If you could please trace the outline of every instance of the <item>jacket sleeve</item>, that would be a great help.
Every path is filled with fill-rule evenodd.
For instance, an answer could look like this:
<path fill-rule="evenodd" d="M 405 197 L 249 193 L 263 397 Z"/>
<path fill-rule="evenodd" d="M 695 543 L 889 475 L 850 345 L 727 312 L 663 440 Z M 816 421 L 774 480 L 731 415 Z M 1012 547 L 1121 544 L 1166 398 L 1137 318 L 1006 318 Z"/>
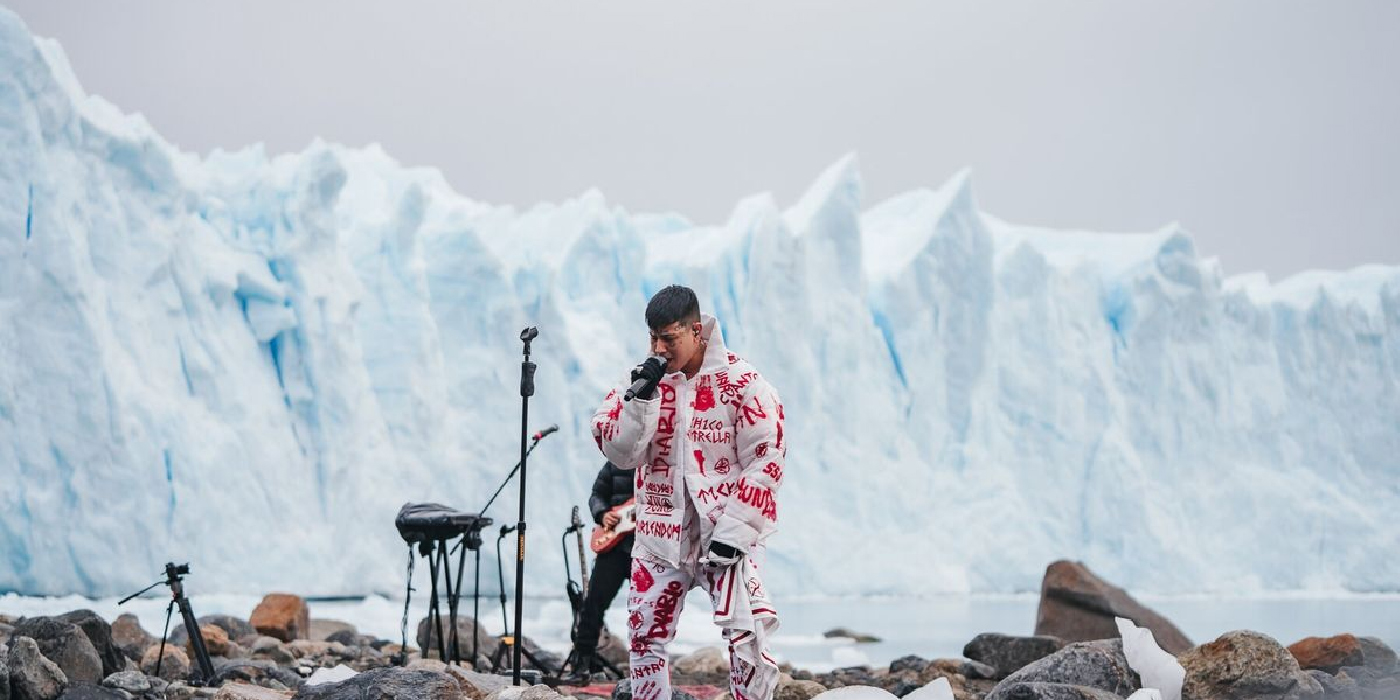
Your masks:
<path fill-rule="evenodd" d="M 712 538 L 746 553 L 758 542 L 776 530 L 777 510 L 776 493 L 783 480 L 786 447 L 783 434 L 783 408 L 776 390 L 760 378 L 750 383 L 736 412 L 735 431 L 740 478 L 715 526 Z"/>
<path fill-rule="evenodd" d="M 592 430 L 595 441 L 605 457 L 617 467 L 626 470 L 632 470 L 641 466 L 657 427 L 659 414 L 659 398 L 654 397 L 650 400 L 635 399 L 624 402 L 622 389 L 614 389 L 605 399 L 592 418 Z"/>
<path fill-rule="evenodd" d="M 602 525 L 602 516 L 609 510 L 609 500 L 611 495 L 611 478 L 609 466 L 605 464 L 599 472 L 593 484 L 589 501 L 589 508 L 593 519 L 596 524 Z"/>

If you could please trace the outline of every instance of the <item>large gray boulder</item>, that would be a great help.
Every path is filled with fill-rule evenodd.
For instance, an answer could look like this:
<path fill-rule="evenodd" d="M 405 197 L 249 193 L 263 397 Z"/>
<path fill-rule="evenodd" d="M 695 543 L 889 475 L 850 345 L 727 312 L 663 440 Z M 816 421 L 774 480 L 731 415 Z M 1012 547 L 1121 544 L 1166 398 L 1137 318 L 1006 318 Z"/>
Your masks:
<path fill-rule="evenodd" d="M 464 691 L 459 680 L 451 674 L 439 671 L 393 667 L 385 667 L 361 673 L 341 682 L 302 687 L 295 696 L 297 700 L 468 700 L 469 696 Z"/>
<path fill-rule="evenodd" d="M 8 666 L 8 645 L 5 643 L 0 643 L 0 700 L 9 700 L 10 694 L 10 690 Z"/>
<path fill-rule="evenodd" d="M 963 656 L 991 667 L 994 671 L 993 679 L 1002 679 L 1014 672 L 1038 660 L 1046 657 L 1060 650 L 1064 645 L 1060 639 L 1047 636 L 1015 636 L 993 633 L 982 633 L 966 644 L 963 650 Z"/>
<path fill-rule="evenodd" d="M 11 638 L 7 662 L 11 700 L 53 700 L 59 696 L 68 685 L 69 681 L 60 667 L 42 654 L 36 641 L 28 637 L 16 636 Z"/>
<path fill-rule="evenodd" d="M 1100 689 L 1086 686 L 1039 682 L 1016 682 L 1007 687 L 1000 696 L 1010 700 L 1122 700 L 1122 696 Z"/>
<path fill-rule="evenodd" d="M 1124 698 L 1141 687 L 1140 678 L 1130 667 L 1123 652 L 1121 639 L 1074 643 L 1013 673 L 1001 682 L 987 695 L 986 700 L 1011 700 L 1011 693 L 1018 685 L 1038 683 L 1071 686 L 1082 686 L 1107 692 Z M 1039 692 L 1071 692 L 1039 689 L 1035 689 Z M 1029 692 L 1021 689 L 1018 693 Z"/>
<path fill-rule="evenodd" d="M 79 609 L 57 616 L 58 620 L 78 626 L 87 637 L 97 652 L 102 664 L 103 677 L 125 669 L 125 660 L 118 645 L 114 642 L 111 626 L 95 612 L 85 609 Z"/>
<path fill-rule="evenodd" d="M 1397 661 L 1397 654 L 1381 639 L 1374 637 L 1359 637 L 1363 661 L 1362 665 L 1378 672 L 1388 674 L 1393 673 L 1400 669 L 1400 665 Z"/>
<path fill-rule="evenodd" d="M 478 637 L 479 653 L 486 659 L 490 659 L 499 645 L 498 639 L 492 636 L 469 615 L 459 614 L 457 621 L 458 649 L 459 659 L 470 661 L 473 645 L 472 635 L 474 630 Z M 416 640 L 423 658 L 438 658 L 437 635 L 436 626 L 431 623 L 432 618 L 426 616 L 420 620 L 417 629 Z M 444 646 L 450 656 L 451 632 L 448 618 L 445 614 L 442 618 L 444 638 Z M 524 649 L 534 652 L 539 648 L 526 638 Z"/>
<path fill-rule="evenodd" d="M 96 684 L 104 678 L 102 659 L 94 645 L 79 626 L 55 617 L 40 616 L 21 619 L 15 626 L 14 637 L 28 637 L 34 640 L 43 655 L 57 664 L 63 670 L 68 681 Z"/>
<path fill-rule="evenodd" d="M 85 683 L 83 683 L 68 686 L 58 698 L 58 700 L 132 700 L 132 695 L 116 689 Z"/>
<path fill-rule="evenodd" d="M 1257 632 L 1242 630 L 1225 633 L 1215 640 L 1192 649 L 1177 657 L 1185 672 L 1182 693 L 1183 700 L 1298 700 L 1322 694 L 1323 689 L 1316 679 L 1302 671 L 1295 657 L 1273 638 Z"/>

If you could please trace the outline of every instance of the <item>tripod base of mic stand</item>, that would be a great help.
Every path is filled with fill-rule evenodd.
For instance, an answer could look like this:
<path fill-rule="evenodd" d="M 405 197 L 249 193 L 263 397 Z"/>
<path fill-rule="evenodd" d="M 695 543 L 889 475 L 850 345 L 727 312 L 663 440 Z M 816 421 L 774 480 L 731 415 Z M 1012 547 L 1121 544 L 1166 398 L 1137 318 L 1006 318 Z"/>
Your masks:
<path fill-rule="evenodd" d="M 595 680 L 620 680 L 628 678 L 616 665 L 596 653 L 590 655 L 586 658 L 580 658 L 580 654 L 576 650 L 572 650 L 561 666 L 557 680 L 557 685 L 568 686 L 588 686 Z M 613 674 L 611 678 L 607 676 L 608 671 Z"/>
<path fill-rule="evenodd" d="M 534 669 L 520 668 L 521 680 L 536 685 L 542 683 L 550 685 L 557 685 L 557 675 L 550 665 L 539 658 L 527 648 L 522 645 L 520 651 L 522 655 Z M 513 657 L 513 651 L 516 641 L 513 636 L 502 636 L 497 639 L 499 643 L 491 659 L 491 666 L 492 672 L 502 675 L 513 675 L 514 670 L 511 665 Z"/>

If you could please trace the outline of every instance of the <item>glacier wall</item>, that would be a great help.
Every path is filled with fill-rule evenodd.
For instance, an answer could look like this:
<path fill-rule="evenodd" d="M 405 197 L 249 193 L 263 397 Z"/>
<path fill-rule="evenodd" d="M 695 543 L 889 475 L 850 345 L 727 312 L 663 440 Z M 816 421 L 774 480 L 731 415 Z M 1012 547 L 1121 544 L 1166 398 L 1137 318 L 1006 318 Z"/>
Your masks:
<path fill-rule="evenodd" d="M 773 586 L 786 593 L 873 594 L 1035 590 L 1050 559 L 1072 557 L 1133 590 L 1166 592 L 1286 589 L 1400 590 L 1400 267 L 1304 274 L 1274 285 L 1259 276 L 1226 277 L 1177 226 L 1144 235 L 1048 231 L 1004 223 L 978 210 L 968 176 L 867 206 L 854 157 L 836 162 L 788 209 L 764 195 L 742 200 L 724 225 L 698 226 L 677 215 L 631 214 L 595 193 L 522 211 L 475 202 L 452 191 L 435 170 L 403 168 L 380 150 L 314 143 L 302 153 L 269 157 L 258 148 L 196 156 L 171 147 L 144 121 L 83 92 L 56 43 L 33 38 L 16 16 L 0 8 L 0 579 L 0 589 L 35 594 L 129 592 L 157 578 L 162 561 L 191 561 L 201 591 L 327 594 L 401 591 L 406 557 L 391 522 L 401 502 L 430 500 L 479 509 L 518 457 L 520 328 L 540 326 L 531 427 L 562 426 L 530 459 L 530 591 L 558 594 L 559 534 L 601 463 L 586 422 L 608 386 L 646 353 L 642 310 L 651 292 L 673 281 L 693 286 L 725 326 L 728 345 L 751 360 L 784 395 L 791 447 L 779 532 L 770 549 Z M 499 524 L 516 520 L 514 483 L 490 512 Z"/>

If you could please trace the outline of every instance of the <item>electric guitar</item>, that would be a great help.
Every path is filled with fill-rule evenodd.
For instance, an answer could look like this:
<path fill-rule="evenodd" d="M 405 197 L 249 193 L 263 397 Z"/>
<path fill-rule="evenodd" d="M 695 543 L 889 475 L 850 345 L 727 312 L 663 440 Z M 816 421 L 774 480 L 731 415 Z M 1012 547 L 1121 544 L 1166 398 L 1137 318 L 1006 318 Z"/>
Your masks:
<path fill-rule="evenodd" d="M 601 554 L 612 549 L 629 533 L 635 530 L 636 526 L 635 516 L 636 510 L 635 497 L 618 506 L 612 508 L 609 512 L 618 515 L 620 521 L 611 529 L 600 526 L 594 528 L 590 538 L 590 547 L 595 554 Z"/>

